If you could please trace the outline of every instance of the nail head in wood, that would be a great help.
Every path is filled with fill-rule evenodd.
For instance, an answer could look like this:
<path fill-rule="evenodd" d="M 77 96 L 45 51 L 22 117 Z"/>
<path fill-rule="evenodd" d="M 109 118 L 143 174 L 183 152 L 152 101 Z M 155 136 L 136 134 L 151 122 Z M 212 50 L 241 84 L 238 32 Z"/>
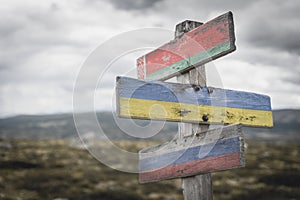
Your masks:
<path fill-rule="evenodd" d="M 207 122 L 209 119 L 208 115 L 203 115 L 202 118 L 204 122 Z"/>

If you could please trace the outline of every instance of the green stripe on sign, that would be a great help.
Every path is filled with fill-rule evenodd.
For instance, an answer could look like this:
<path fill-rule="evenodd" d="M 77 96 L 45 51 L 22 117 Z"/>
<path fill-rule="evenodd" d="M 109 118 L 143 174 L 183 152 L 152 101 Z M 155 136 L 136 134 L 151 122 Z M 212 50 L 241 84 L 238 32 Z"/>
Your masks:
<path fill-rule="evenodd" d="M 146 74 L 146 79 L 149 80 L 159 80 L 164 77 L 166 77 L 172 74 L 177 73 L 190 67 L 196 64 L 203 63 L 203 64 L 208 62 L 214 57 L 219 56 L 217 55 L 226 52 L 224 51 L 230 50 L 230 41 L 226 41 L 228 42 L 223 43 L 208 50 L 192 56 L 186 59 L 184 59 L 169 66 L 150 74 Z"/>

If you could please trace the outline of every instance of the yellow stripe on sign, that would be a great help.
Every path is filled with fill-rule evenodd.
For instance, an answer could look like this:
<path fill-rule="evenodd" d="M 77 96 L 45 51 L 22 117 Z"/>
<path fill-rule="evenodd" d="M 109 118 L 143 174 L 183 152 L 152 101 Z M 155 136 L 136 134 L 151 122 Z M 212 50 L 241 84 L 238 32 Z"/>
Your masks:
<path fill-rule="evenodd" d="M 194 122 L 220 123 L 235 124 L 239 123 L 245 125 L 252 126 L 273 127 L 272 111 L 255 110 L 236 108 L 222 107 L 191 104 L 178 103 L 172 102 L 167 102 L 152 100 L 147 100 L 131 98 L 120 98 L 120 117 L 126 117 L 161 120 L 173 121 Z M 203 121 L 203 115 L 207 115 L 208 119 L 207 121 Z"/>

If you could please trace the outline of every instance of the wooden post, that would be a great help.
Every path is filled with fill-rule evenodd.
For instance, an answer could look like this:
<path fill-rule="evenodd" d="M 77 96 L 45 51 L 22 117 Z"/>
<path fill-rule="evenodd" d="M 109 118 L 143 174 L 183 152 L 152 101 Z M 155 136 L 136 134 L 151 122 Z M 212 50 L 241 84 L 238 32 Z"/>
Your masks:
<path fill-rule="evenodd" d="M 184 199 L 187 200 L 212 200 L 213 198 L 212 186 L 211 175 L 210 173 L 206 174 L 190 177 L 182 178 L 182 184 Z M 202 87 L 206 86 L 206 79 L 205 66 L 203 65 L 195 69 L 193 69 L 183 74 L 177 76 L 177 83 L 187 83 L 199 85 Z M 207 131 L 210 125 L 204 125 L 189 123 L 178 123 L 178 136 L 183 139 L 184 136 L 188 136 L 201 131 L 202 132 Z M 191 21 L 184 21 L 176 26 L 175 37 L 178 37 L 202 24 L 202 23 Z"/>

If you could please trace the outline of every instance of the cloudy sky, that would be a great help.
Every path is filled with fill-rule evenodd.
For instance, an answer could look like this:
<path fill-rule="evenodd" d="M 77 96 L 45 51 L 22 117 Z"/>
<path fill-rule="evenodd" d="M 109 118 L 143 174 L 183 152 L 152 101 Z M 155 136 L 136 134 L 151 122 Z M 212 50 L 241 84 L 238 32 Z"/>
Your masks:
<path fill-rule="evenodd" d="M 188 0 L 184 1 L 170 0 L 75 0 L 71 1 L 61 0 L 46 0 L 42 1 L 34 0 L 10 0 L 0 5 L 0 117 L 22 114 L 36 114 L 72 112 L 73 108 L 73 90 L 78 74 L 83 73 L 82 68 L 87 65 L 92 65 L 98 69 L 94 71 L 90 67 L 91 77 L 98 77 L 98 84 L 95 90 L 95 84 L 89 84 L 89 77 L 86 73 L 87 85 L 82 82 L 78 85 L 83 97 L 87 91 L 95 93 L 95 110 L 112 110 L 112 98 L 115 76 L 120 75 L 126 75 L 135 76 L 135 58 L 155 47 L 172 39 L 175 24 L 187 19 L 205 22 L 228 11 L 232 11 L 234 16 L 237 50 L 233 53 L 215 61 L 207 67 L 215 68 L 215 71 L 208 72 L 208 77 L 212 79 L 218 73 L 225 88 L 263 93 L 271 96 L 274 109 L 287 108 L 300 108 L 300 1 L 296 0 L 255 0 L 251 1 L 229 0 L 218 1 L 210 0 Z M 134 49 L 126 53 L 118 51 L 119 45 L 123 44 Z M 132 42 L 132 37 L 139 41 Z"/>

